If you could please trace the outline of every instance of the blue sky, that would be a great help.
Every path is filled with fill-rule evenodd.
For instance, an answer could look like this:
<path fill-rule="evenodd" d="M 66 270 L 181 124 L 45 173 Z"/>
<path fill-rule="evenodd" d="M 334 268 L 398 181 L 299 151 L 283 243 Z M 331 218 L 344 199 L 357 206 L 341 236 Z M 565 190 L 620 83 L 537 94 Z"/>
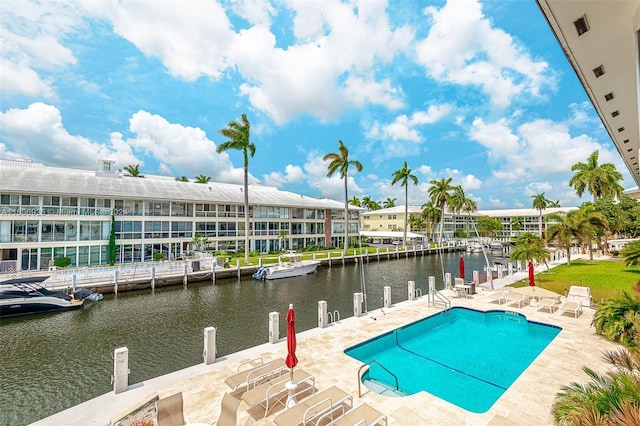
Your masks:
<path fill-rule="evenodd" d="M 246 112 L 257 151 L 249 166 L 250 181 L 312 196 L 343 200 L 343 183 L 338 177 L 328 178 L 323 155 L 337 150 L 341 139 L 365 169 L 349 177 L 349 195 L 404 203 L 404 188 L 391 185 L 392 173 L 407 161 L 420 183 L 409 188 L 409 204 L 420 205 L 428 199 L 429 180 L 450 177 L 483 209 L 531 207 L 531 196 L 541 192 L 565 206 L 575 206 L 591 197 L 580 200 L 568 185 L 571 166 L 599 149 L 601 162 L 613 162 L 624 177 L 623 188 L 634 184 L 534 0 L 377 1 L 289 0 L 42 1 L 2 0 L 0 15 L 2 49 L 0 53 L 0 158 L 27 158 L 50 165 L 94 169 L 99 159 L 114 159 L 118 168 L 137 163 L 144 174 L 191 177 L 203 174 L 223 182 L 242 183 L 242 155 L 239 151 L 217 154 L 215 147 L 226 140 L 217 131 Z"/>

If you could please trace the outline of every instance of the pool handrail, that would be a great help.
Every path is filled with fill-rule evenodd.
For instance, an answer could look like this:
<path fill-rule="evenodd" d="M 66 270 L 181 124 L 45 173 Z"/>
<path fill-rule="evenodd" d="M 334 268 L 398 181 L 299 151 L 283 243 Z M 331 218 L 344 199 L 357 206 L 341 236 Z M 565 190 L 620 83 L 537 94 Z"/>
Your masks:
<path fill-rule="evenodd" d="M 433 293 L 434 297 L 434 303 L 435 301 L 435 297 L 437 297 L 444 305 L 447 310 L 451 308 L 451 300 L 439 291 L 437 290 Z"/>
<path fill-rule="evenodd" d="M 362 370 L 364 367 L 368 367 L 372 364 L 374 363 L 376 364 L 391 375 L 394 378 L 396 386 L 395 385 L 395 390 L 399 391 L 399 385 L 397 376 L 388 369 L 381 364 L 381 363 L 374 359 L 360 366 L 359 370 L 358 371 L 358 391 L 359 397 L 362 397 L 361 391 L 361 387 L 362 379 L 361 381 L 362 373 L 361 375 Z"/>

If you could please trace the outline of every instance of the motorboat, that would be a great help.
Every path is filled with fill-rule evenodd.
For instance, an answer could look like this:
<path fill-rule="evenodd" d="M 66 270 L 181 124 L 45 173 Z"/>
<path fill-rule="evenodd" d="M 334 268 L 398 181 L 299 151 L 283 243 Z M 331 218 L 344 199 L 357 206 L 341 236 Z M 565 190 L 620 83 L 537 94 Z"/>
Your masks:
<path fill-rule="evenodd" d="M 86 289 L 78 289 L 72 296 L 61 291 L 49 290 L 41 284 L 49 277 L 32 277 L 15 279 L 0 282 L 0 318 L 43 313 L 81 308 L 87 300 L 95 301 L 100 300 L 102 295 L 98 293 L 93 293 Z"/>
<path fill-rule="evenodd" d="M 270 280 L 291 277 L 306 275 L 314 272 L 320 263 L 320 260 L 303 260 L 301 254 L 294 252 L 289 252 L 280 256 L 276 265 L 260 267 L 253 275 L 253 278 L 261 280 L 266 279 Z"/>
<path fill-rule="evenodd" d="M 483 251 L 483 247 L 481 244 L 477 243 L 473 243 L 473 244 L 468 245 L 466 251 L 469 253 L 482 253 Z"/>

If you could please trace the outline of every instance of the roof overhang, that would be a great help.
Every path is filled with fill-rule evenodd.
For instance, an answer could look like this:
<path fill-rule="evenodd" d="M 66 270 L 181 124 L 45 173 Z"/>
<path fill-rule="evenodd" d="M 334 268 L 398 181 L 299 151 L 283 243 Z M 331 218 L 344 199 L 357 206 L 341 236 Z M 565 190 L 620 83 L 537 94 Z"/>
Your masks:
<path fill-rule="evenodd" d="M 639 159 L 640 155 L 640 128 L 639 124 L 640 74 L 640 0 L 619 0 L 614 2 L 586 0 L 536 0 L 539 6 L 602 121 L 624 162 L 636 183 L 640 185 Z M 588 30 L 579 35 L 576 24 L 584 16 Z M 599 66 L 604 73 L 597 77 Z"/>

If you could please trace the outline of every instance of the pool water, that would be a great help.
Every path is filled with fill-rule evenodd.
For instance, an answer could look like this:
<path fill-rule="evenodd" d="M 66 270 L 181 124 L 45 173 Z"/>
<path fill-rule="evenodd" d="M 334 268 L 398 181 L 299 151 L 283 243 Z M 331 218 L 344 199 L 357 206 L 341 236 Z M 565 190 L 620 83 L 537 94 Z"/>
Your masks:
<path fill-rule="evenodd" d="M 425 391 L 474 413 L 485 413 L 559 333 L 562 329 L 555 326 L 529 321 L 519 313 L 507 311 L 491 311 L 485 312 L 459 307 L 454 307 L 346 349 L 346 354 L 364 363 L 371 362 L 369 370 L 363 375 L 363 381 L 369 383 L 369 388 L 385 395 L 390 388 L 395 395 L 410 394 Z M 399 390 L 395 391 L 396 381 L 393 375 L 397 377 Z"/>

